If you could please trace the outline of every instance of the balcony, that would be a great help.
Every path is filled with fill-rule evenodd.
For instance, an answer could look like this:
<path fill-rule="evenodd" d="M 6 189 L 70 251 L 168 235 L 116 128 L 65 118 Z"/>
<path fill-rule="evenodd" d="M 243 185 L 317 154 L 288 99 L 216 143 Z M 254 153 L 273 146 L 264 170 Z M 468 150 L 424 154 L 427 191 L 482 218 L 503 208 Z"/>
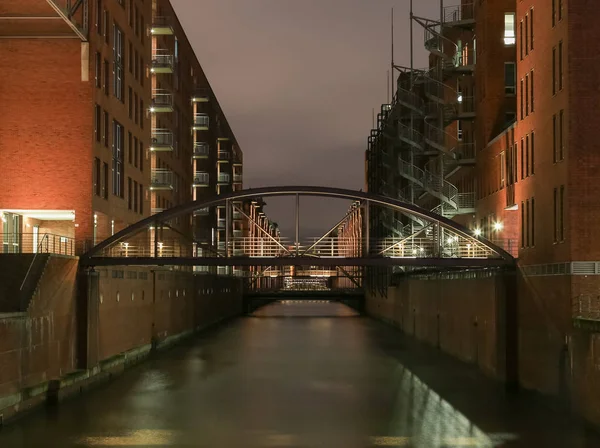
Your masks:
<path fill-rule="evenodd" d="M 151 29 L 151 35 L 174 35 L 174 30 L 171 20 L 167 17 L 160 17 L 154 17 Z"/>
<path fill-rule="evenodd" d="M 196 216 L 209 216 L 210 212 L 209 206 L 204 208 L 198 209 L 193 212 L 193 215 Z"/>
<path fill-rule="evenodd" d="M 218 184 L 229 184 L 230 180 L 230 175 L 227 173 L 219 173 L 218 176 Z"/>
<path fill-rule="evenodd" d="M 242 174 L 233 174 L 233 182 L 236 183 L 242 183 L 243 179 L 243 178 Z"/>
<path fill-rule="evenodd" d="M 173 190 L 173 173 L 171 170 L 163 169 L 153 169 L 151 173 L 151 190 Z"/>
<path fill-rule="evenodd" d="M 172 74 L 174 71 L 174 58 L 172 54 L 169 54 L 167 50 L 156 50 L 152 57 L 151 66 L 151 73 L 159 73 Z"/>
<path fill-rule="evenodd" d="M 209 173 L 203 172 L 196 172 L 194 173 L 193 186 L 196 187 L 208 187 L 209 185 Z"/>
<path fill-rule="evenodd" d="M 210 90 L 207 88 L 196 88 L 192 96 L 192 102 L 205 103 L 210 101 Z"/>
<path fill-rule="evenodd" d="M 170 130 L 166 129 L 157 129 L 152 129 L 151 138 L 150 151 L 157 152 L 168 152 L 174 150 L 174 138 L 173 134 Z"/>
<path fill-rule="evenodd" d="M 209 144 L 204 142 L 196 142 L 195 144 L 194 142 L 193 153 L 193 158 L 196 159 L 205 159 L 209 157 L 210 149 Z"/>
<path fill-rule="evenodd" d="M 233 237 L 236 238 L 242 238 L 243 236 L 243 230 L 239 230 L 235 229 L 233 231 Z"/>
<path fill-rule="evenodd" d="M 152 214 L 153 215 L 161 213 L 166 210 L 164 209 L 166 208 L 154 208 L 154 206 L 151 210 Z"/>
<path fill-rule="evenodd" d="M 230 158 L 230 154 L 229 151 L 219 150 L 218 153 L 218 162 L 227 163 L 228 163 Z"/>
<path fill-rule="evenodd" d="M 234 210 L 232 213 L 232 219 L 235 220 L 239 220 L 243 219 L 243 216 L 241 212 L 237 210 Z"/>
<path fill-rule="evenodd" d="M 173 103 L 173 94 L 166 90 L 158 89 L 154 89 L 152 93 L 152 100 L 150 108 L 150 113 L 173 112 L 174 108 Z"/>
<path fill-rule="evenodd" d="M 225 229 L 226 225 L 226 219 L 221 218 L 217 220 L 217 228 L 221 229 Z"/>
<path fill-rule="evenodd" d="M 459 27 L 474 26 L 475 22 L 475 2 L 470 2 L 468 3 L 463 1 L 459 5 L 443 7 L 443 22 L 445 26 L 457 26 Z"/>
<path fill-rule="evenodd" d="M 194 117 L 193 126 L 193 130 L 208 130 L 209 128 L 209 116 L 206 114 L 200 113 L 202 114 L 195 114 Z"/>

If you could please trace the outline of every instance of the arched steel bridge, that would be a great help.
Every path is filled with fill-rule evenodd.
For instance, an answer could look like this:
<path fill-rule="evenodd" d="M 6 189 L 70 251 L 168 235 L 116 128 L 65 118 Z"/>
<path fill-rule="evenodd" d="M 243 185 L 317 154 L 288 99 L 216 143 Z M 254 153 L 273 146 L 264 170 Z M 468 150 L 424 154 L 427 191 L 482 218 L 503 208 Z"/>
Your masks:
<path fill-rule="evenodd" d="M 449 267 L 493 267 L 513 265 L 516 260 L 504 248 L 476 235 L 470 230 L 445 217 L 406 202 L 366 192 L 336 188 L 307 186 L 285 186 L 250 189 L 215 196 L 206 200 L 191 201 L 146 218 L 128 227 L 97 245 L 81 257 L 82 266 L 114 266 L 118 265 L 159 266 L 322 266 L 426 266 Z M 243 201 L 278 196 L 296 196 L 296 235 L 292 245 L 287 245 L 283 239 L 264 234 L 251 240 L 246 236 L 231 235 L 227 224 L 225 239 L 220 245 L 198 241 L 174 231 L 170 223 L 177 218 L 193 215 L 196 211 L 218 206 L 225 206 L 227 223 L 231 222 L 232 214 L 250 219 L 240 205 Z M 299 200 L 303 196 L 350 200 L 355 202 L 354 212 L 350 212 L 324 235 L 305 245 L 299 243 Z M 372 225 L 377 208 L 400 213 L 422 224 L 407 233 L 406 226 L 392 234 L 383 234 Z M 341 236 L 335 232 L 358 210 L 361 214 L 361 228 L 358 237 Z"/>

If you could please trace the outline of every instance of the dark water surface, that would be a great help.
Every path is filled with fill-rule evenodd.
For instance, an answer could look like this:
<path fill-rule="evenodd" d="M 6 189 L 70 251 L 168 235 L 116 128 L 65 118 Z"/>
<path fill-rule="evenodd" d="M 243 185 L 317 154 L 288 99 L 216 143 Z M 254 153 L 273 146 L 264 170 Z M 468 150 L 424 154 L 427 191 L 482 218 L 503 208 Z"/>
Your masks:
<path fill-rule="evenodd" d="M 382 446 L 427 447 L 600 447 L 600 441 L 567 419 L 523 397 L 506 397 L 501 387 L 471 369 L 431 349 L 414 344 L 392 328 L 366 318 L 358 317 L 343 305 L 332 303 L 289 303 L 262 308 L 255 317 L 241 318 L 229 325 L 155 357 L 112 382 L 85 395 L 68 401 L 53 411 L 40 410 L 0 430 L 0 447 L 140 446 L 145 447 L 329 447 L 358 448 Z"/>

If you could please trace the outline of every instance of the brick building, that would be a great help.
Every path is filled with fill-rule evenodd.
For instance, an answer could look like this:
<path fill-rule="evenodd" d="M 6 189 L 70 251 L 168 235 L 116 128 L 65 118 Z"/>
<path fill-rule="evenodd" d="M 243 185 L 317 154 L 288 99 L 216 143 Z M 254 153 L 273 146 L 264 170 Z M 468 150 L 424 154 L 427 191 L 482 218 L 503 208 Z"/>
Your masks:
<path fill-rule="evenodd" d="M 89 0 L 84 2 L 24 0 L 8 0 L 0 5 L 3 22 L 0 32 L 0 56 L 7 62 L 0 75 L 2 101 L 7 112 L 0 122 L 0 164 L 5 168 L 0 180 L 3 252 L 19 252 L 25 244 L 36 248 L 45 234 L 58 234 L 60 244 L 82 251 L 138 220 L 179 204 L 242 187 L 242 152 L 172 7 L 168 0 Z M 222 210 L 200 210 L 193 219 L 171 223 L 175 231 L 192 234 L 200 244 L 218 246 L 224 242 Z M 242 224 L 232 219 L 229 226 L 238 230 Z M 75 249 L 65 249 L 65 253 L 74 254 Z"/>
<path fill-rule="evenodd" d="M 600 11 L 600 4 L 583 0 L 462 0 L 458 6 L 444 6 L 440 19 L 413 18 L 424 29 L 426 49 L 430 52 L 429 67 L 423 70 L 400 68 L 394 102 L 382 106 L 377 127 L 370 132 L 366 157 L 367 190 L 412 202 L 454 219 L 505 248 L 518 258 L 519 382 L 525 387 L 567 399 L 589 419 L 600 422 L 597 400 L 597 332 L 600 328 L 600 240 L 594 238 L 600 187 L 596 110 L 600 101 L 595 76 L 600 60 L 592 44 L 600 31 L 591 18 Z M 371 215 L 371 231 L 380 237 L 410 234 L 419 229 L 419 223 L 390 213 Z M 390 281 L 388 273 L 373 271 L 370 286 L 382 296 Z M 473 310 L 454 308 L 454 313 L 474 314 Z"/>

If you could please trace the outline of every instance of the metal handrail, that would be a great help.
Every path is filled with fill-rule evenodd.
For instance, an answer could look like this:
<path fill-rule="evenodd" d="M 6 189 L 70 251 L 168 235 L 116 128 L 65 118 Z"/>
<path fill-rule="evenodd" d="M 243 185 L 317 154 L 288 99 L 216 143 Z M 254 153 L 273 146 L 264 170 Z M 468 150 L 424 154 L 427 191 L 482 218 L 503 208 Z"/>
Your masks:
<path fill-rule="evenodd" d="M 443 22 L 447 24 L 448 23 L 458 22 L 475 19 L 475 3 L 466 3 L 460 2 L 462 3 L 458 5 L 448 6 L 444 7 L 443 14 Z"/>
<path fill-rule="evenodd" d="M 49 238 L 47 233 L 45 233 L 38 245 L 37 251 L 36 252 L 31 263 L 30 264 L 25 276 L 25 277 L 20 287 L 20 291 L 22 291 L 26 281 L 37 258 L 38 254 L 39 254 L 42 247 L 42 243 Z"/>

